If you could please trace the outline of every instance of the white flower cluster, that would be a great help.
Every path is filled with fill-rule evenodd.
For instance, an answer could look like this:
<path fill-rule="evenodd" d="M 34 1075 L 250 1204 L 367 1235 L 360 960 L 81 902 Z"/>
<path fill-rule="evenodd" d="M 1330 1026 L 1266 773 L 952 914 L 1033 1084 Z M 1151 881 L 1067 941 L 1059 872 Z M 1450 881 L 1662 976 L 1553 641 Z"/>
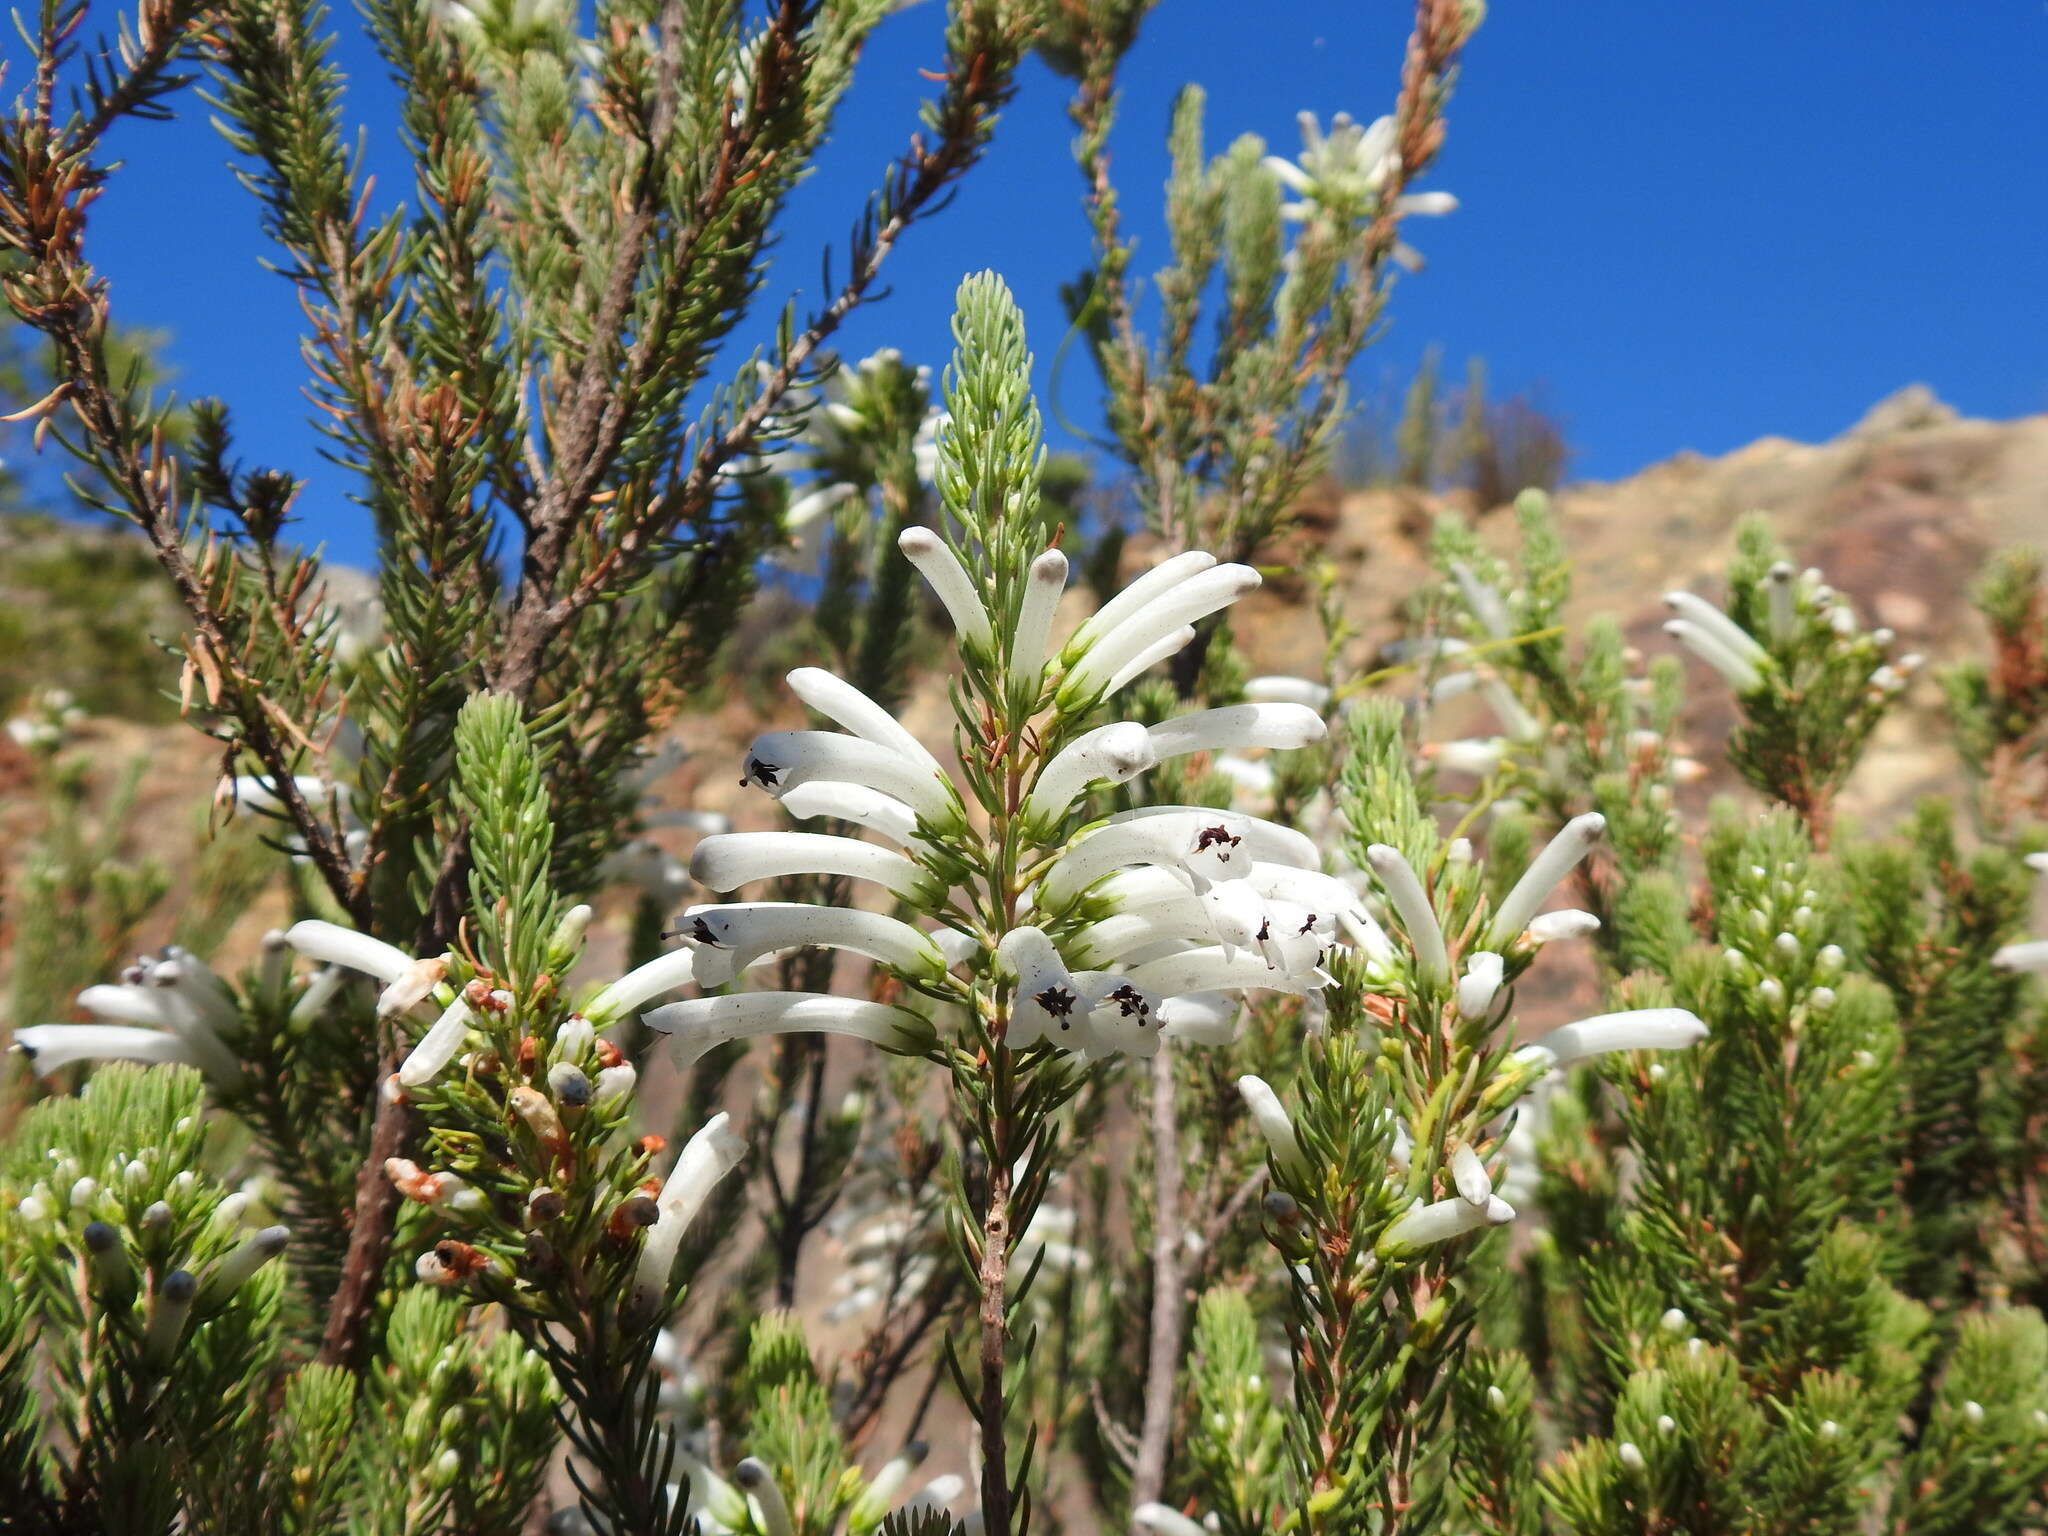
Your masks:
<path fill-rule="evenodd" d="M 1396 120 L 1385 115 L 1364 126 L 1338 112 L 1325 134 L 1313 112 L 1298 113 L 1303 147 L 1299 160 L 1267 155 L 1262 164 L 1301 200 L 1282 205 L 1283 217 L 1306 222 L 1319 208 L 1351 220 L 1376 214 L 1386 188 L 1398 178 L 1402 162 L 1396 146 Z M 1390 209 L 1395 217 L 1445 215 L 1457 210 L 1457 199 L 1446 191 L 1397 195 Z M 1410 246 L 1397 242 L 1393 252 L 1394 260 L 1408 270 L 1419 270 L 1423 260 Z"/>
<path fill-rule="evenodd" d="M 1225 994 L 1255 987 L 1302 994 L 1327 984 L 1321 954 L 1340 932 L 1376 932 L 1357 894 L 1322 871 L 1316 846 L 1297 831 L 1256 818 L 1199 807 L 1155 806 L 1115 815 L 1066 837 L 1074 806 L 1091 786 L 1126 783 L 1170 757 L 1303 747 L 1325 734 L 1321 715 L 1302 703 L 1257 703 L 1199 712 L 1150 726 L 1124 721 L 1083 733 L 1042 764 L 1023 790 L 1018 822 L 1025 838 L 1046 851 L 1039 876 L 1005 932 L 982 931 L 949 908 L 949 882 L 964 865 L 953 849 L 974 838 L 963 798 L 937 759 L 891 714 L 838 676 L 808 667 L 790 674 L 792 691 L 842 730 L 772 732 L 753 743 L 743 776 L 800 819 L 829 818 L 867 829 L 881 841 L 797 832 L 736 833 L 704 839 L 693 857 L 692 876 L 712 891 L 729 891 L 759 880 L 820 873 L 873 883 L 935 922 L 927 929 L 878 912 L 807 904 L 744 902 L 695 907 L 685 913 L 675 965 L 706 987 L 724 986 L 760 958 L 800 945 L 822 945 L 870 957 L 932 996 L 961 997 L 954 970 L 991 951 L 1018 987 L 1005 1038 L 1013 1049 L 1045 1042 L 1092 1058 L 1154 1052 L 1162 1035 L 1228 1039 L 1238 1008 Z M 1148 571 L 1054 651 L 1049 634 L 1068 571 L 1063 554 L 1040 555 L 1007 653 L 1012 679 L 1077 714 L 1189 642 L 1193 624 L 1257 587 L 1256 571 L 1190 552 Z M 645 1015 L 649 1026 L 674 1034 L 685 1062 L 728 1039 L 808 1029 L 857 1036 L 903 1052 L 930 1044 L 932 1028 L 920 1015 L 893 1005 L 817 993 L 745 992 L 675 1003 Z M 980 588 L 952 550 L 929 530 L 911 529 L 900 544 L 946 605 L 966 645 L 993 656 L 994 626 Z"/>
<path fill-rule="evenodd" d="M 1664 602 L 1678 615 L 1662 627 L 1688 652 L 1711 667 L 1741 697 L 1764 687 L 1776 667 L 1768 648 L 1723 611 L 1691 592 L 1676 591 L 1665 594 Z M 1802 625 L 1802 610 L 1820 615 L 1839 643 L 1856 639 L 1861 632 L 1854 609 L 1847 598 L 1830 587 L 1816 567 L 1799 572 L 1787 561 L 1774 564 L 1762 581 L 1768 640 L 1779 646 L 1793 640 Z M 1888 696 L 1900 693 L 1924 659 L 1913 652 L 1874 668 L 1867 683 L 1873 695 Z M 1896 639 L 1891 629 L 1880 628 L 1869 633 L 1869 639 L 1882 652 Z"/>
<path fill-rule="evenodd" d="M 154 956 L 143 955 L 123 972 L 119 983 L 88 986 L 78 996 L 76 1005 L 102 1022 L 37 1024 L 17 1029 L 13 1041 L 38 1075 L 49 1075 L 84 1060 L 122 1060 L 150 1064 L 180 1064 L 196 1067 L 215 1088 L 233 1088 L 242 1082 L 242 1063 L 227 1042 L 238 1030 L 239 1012 L 231 990 L 202 960 L 181 947 L 171 946 Z"/>
<path fill-rule="evenodd" d="M 1417 980 L 1449 989 L 1459 1019 L 1496 1021 L 1503 1008 L 1507 955 L 1559 939 L 1582 936 L 1599 926 L 1593 914 L 1573 909 L 1539 912 L 1557 888 L 1605 834 L 1605 818 L 1593 812 L 1573 819 L 1535 857 L 1492 914 L 1454 978 L 1448 942 L 1420 878 L 1397 848 L 1373 845 L 1367 857 L 1408 942 Z M 1683 1008 L 1651 1008 L 1593 1016 L 1552 1029 L 1511 1052 L 1503 1087 L 1524 1096 L 1557 1068 L 1613 1051 L 1681 1049 L 1695 1044 L 1708 1034 L 1704 1021 Z M 1433 1202 L 1417 1197 L 1409 1210 L 1389 1225 L 1376 1244 L 1378 1252 L 1391 1258 L 1515 1218 L 1517 1211 L 1495 1188 L 1494 1176 L 1477 1149 L 1462 1140 L 1444 1148 L 1456 1194 Z M 1251 1075 L 1239 1079 L 1238 1088 L 1278 1170 L 1296 1179 L 1310 1176 L 1311 1165 L 1284 1105 L 1266 1081 Z M 1390 1159 L 1397 1174 L 1406 1177 L 1414 1151 L 1408 1128 L 1395 1121 Z M 1508 1154 L 1513 1172 L 1514 1140 L 1505 1133 L 1492 1141 L 1491 1151 Z"/>

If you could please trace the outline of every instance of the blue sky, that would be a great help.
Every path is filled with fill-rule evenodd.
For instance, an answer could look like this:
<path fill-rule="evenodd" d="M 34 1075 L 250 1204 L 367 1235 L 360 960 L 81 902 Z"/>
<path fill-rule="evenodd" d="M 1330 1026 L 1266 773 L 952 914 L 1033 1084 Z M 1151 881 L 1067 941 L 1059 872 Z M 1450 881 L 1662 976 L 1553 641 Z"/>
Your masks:
<path fill-rule="evenodd" d="M 1716 454 L 1766 434 L 1825 439 L 1895 387 L 1921 379 L 1966 413 L 2001 418 L 2048 410 L 2048 8 L 2044 0 L 1711 0 L 1495 0 L 1452 105 L 1446 151 L 1428 185 L 1456 192 L 1463 209 L 1412 228 L 1431 265 L 1397 290 L 1388 333 L 1360 367 L 1367 390 L 1404 378 L 1432 342 L 1453 365 L 1484 355 L 1498 393 L 1535 387 L 1566 422 L 1578 478 L 1612 479 L 1686 447 Z M 255 214 L 197 100 L 172 125 L 124 125 L 115 144 L 127 163 L 94 213 L 92 240 L 122 323 L 165 330 L 181 391 L 221 395 L 235 408 L 243 456 L 309 475 L 304 531 L 351 561 L 368 558 L 367 528 L 305 418 L 297 306 L 285 282 L 267 271 Z M 1298 108 L 1372 116 L 1391 102 L 1410 11 L 1396 0 L 1162 0 L 1131 60 L 1116 160 L 1145 269 L 1163 248 L 1157 212 L 1166 110 L 1184 81 L 1207 88 L 1212 142 L 1249 130 L 1291 150 Z M 913 232 L 887 268 L 893 295 L 841 333 L 849 354 L 893 343 L 916 361 L 943 362 L 951 291 L 961 273 L 991 265 L 1010 278 L 1031 322 L 1042 375 L 1061 333 L 1057 288 L 1086 258 L 1063 84 L 1034 62 L 990 156 L 943 217 Z M 870 48 L 833 145 L 792 206 L 766 297 L 816 296 L 821 243 L 842 242 L 877 171 L 902 142 L 939 52 L 940 8 L 928 2 L 891 19 Z M 338 50 L 385 198 L 409 191 L 379 66 L 348 29 Z M 1093 377 L 1077 356 L 1063 372 L 1061 409 L 1079 423 L 1095 421 Z"/>

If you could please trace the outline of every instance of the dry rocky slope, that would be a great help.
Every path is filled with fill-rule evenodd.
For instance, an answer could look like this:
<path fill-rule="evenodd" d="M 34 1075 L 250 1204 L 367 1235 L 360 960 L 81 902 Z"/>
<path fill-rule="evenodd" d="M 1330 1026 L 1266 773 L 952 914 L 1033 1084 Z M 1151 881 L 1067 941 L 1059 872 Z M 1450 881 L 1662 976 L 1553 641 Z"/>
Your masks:
<path fill-rule="evenodd" d="M 1577 569 L 1571 621 L 1613 613 L 1644 652 L 1667 651 L 1661 593 L 1683 586 L 1718 599 L 1738 520 L 1750 510 L 1764 510 L 1800 564 L 1817 566 L 1853 600 L 1864 621 L 1894 628 L 1902 651 L 1917 651 L 1939 663 L 1981 646 L 1983 628 L 1968 599 L 1986 555 L 2008 544 L 2048 545 L 2048 414 L 2005 423 L 1964 419 L 1917 384 L 1886 398 L 1843 435 L 1818 445 L 1766 437 L 1717 459 L 1685 452 L 1622 481 L 1571 487 L 1557 498 L 1561 528 Z M 1415 585 L 1429 580 L 1425 529 L 1443 502 L 1400 492 L 1367 492 L 1330 502 L 1300 533 L 1339 565 L 1350 613 L 1370 637 L 1391 633 L 1393 609 Z M 1955 787 L 1957 768 L 1944 743 L 1938 686 L 1923 673 L 1880 734 L 1845 797 L 1845 813 L 1886 822 L 1918 794 Z M 1277 591 L 1245 606 L 1238 632 L 1263 669 L 1313 667 L 1321 640 L 1308 614 Z M 1710 762 L 1733 716 L 1724 687 L 1700 667 L 1691 678 L 1688 738 Z M 1478 519 L 1483 532 L 1505 550 L 1513 545 L 1513 519 L 1501 508 Z"/>

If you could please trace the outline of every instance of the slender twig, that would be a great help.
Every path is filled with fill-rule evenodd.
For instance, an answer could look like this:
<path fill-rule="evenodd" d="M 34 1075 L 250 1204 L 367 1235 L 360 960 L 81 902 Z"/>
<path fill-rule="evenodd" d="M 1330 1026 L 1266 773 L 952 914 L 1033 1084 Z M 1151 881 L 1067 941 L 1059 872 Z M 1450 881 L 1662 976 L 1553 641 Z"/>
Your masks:
<path fill-rule="evenodd" d="M 1182 1176 L 1175 1080 L 1170 1043 L 1162 1040 L 1152 1063 L 1151 1128 L 1153 1147 L 1154 1238 L 1152 1248 L 1152 1297 L 1143 1415 L 1130 1495 L 1133 1507 L 1158 1501 L 1163 1490 L 1178 1393 L 1178 1368 L 1185 1315 L 1185 1292 L 1182 1265 Z"/>

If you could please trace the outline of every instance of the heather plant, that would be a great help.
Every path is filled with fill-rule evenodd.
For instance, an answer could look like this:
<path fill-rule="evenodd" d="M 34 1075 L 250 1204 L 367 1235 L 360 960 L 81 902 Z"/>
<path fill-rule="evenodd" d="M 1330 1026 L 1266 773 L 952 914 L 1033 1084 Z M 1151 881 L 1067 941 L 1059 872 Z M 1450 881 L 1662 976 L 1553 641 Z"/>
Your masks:
<path fill-rule="evenodd" d="M 367 7 L 364 21 L 399 86 L 418 207 L 384 209 L 351 153 L 323 13 L 288 0 L 148 1 L 109 47 L 85 48 L 82 8 L 52 0 L 25 26 L 35 63 L 0 153 L 8 303 L 55 348 L 56 382 L 25 414 L 155 560 L 186 609 L 178 705 L 222 751 L 212 841 L 175 911 L 47 693 L 9 726 L 50 804 L 17 903 L 13 1037 L 26 1104 L 0 1150 L 0 1477 L 26 1530 L 959 1536 L 974 1533 L 2029 1532 L 2048 1519 L 2045 1047 L 2025 666 L 2039 585 L 2015 556 L 1984 587 L 1999 663 L 1949 679 L 1973 815 L 1930 800 L 1902 828 L 1845 833 L 1841 794 L 1915 667 L 1751 521 L 1718 604 L 1674 592 L 1669 654 L 1637 656 L 1614 620 L 1575 618 L 1570 552 L 1540 488 L 1483 537 L 1447 518 L 1405 633 L 1377 664 L 1328 562 L 1299 566 L 1324 637 L 1316 676 L 1256 675 L 1252 605 L 1347 417 L 1347 378 L 1414 257 L 1402 223 L 1455 205 L 1423 187 L 1479 6 L 1423 0 L 1389 115 L 1304 119 L 1298 159 L 1247 137 L 1212 155 L 1196 90 L 1173 113 L 1166 264 L 1142 292 L 1109 164 L 1119 84 L 1148 5 L 955 0 L 922 127 L 861 212 L 842 283 L 745 359 L 726 353 L 761 290 L 776 213 L 828 132 L 883 4 Z M 372 596 L 299 546 L 301 481 L 237 461 L 228 408 L 203 399 L 179 414 L 120 371 L 82 214 L 109 182 L 108 129 L 165 112 L 198 69 L 307 318 L 311 391 L 380 541 Z M 945 366 L 828 351 L 899 241 L 972 169 L 1030 49 L 1070 82 L 1092 264 L 1070 294 L 1137 527 L 1106 528 L 1045 444 L 1025 314 L 993 271 L 960 284 Z M 677 735 L 738 798 L 654 804 Z M 1689 740 L 1687 655 L 1736 707 L 1728 741 Z M 716 662 L 769 623 L 780 681 L 720 689 Z M 1724 764 L 1741 793 L 1698 816 L 1680 789 Z M 1475 375 L 1459 437 L 1475 453 L 1484 414 Z"/>

